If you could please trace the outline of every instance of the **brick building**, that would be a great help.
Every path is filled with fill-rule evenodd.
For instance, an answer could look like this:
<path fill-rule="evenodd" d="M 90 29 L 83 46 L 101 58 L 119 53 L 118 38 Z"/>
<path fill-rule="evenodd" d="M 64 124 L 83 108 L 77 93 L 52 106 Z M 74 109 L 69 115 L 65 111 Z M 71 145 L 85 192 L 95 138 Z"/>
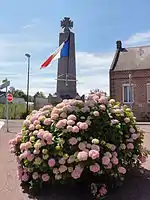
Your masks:
<path fill-rule="evenodd" d="M 150 46 L 131 47 L 127 48 L 123 48 L 122 46 L 122 42 L 117 40 L 116 45 L 116 50 L 113 61 L 112 62 L 109 73 L 110 85 L 110 97 L 115 99 L 123 104 L 127 104 L 128 105 L 132 108 L 134 113 L 137 118 L 138 121 L 150 121 Z"/>

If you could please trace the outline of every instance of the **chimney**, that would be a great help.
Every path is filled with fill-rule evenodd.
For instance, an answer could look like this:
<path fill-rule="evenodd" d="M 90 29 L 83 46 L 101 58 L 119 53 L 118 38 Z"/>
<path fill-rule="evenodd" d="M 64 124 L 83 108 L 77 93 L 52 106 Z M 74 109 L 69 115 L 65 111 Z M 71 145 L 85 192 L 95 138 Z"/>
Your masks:
<path fill-rule="evenodd" d="M 122 42 L 119 40 L 120 41 L 116 41 L 116 46 L 117 50 L 122 50 Z"/>

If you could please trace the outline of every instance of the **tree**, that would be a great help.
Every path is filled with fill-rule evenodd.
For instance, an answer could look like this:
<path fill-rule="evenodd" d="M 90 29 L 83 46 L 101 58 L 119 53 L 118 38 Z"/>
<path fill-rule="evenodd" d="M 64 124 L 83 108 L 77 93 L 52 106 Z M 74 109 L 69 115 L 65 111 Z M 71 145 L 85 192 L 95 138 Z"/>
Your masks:
<path fill-rule="evenodd" d="M 106 97 L 106 92 L 104 92 L 104 91 L 97 88 L 97 89 L 90 90 L 90 93 L 93 94 L 99 92 L 104 93 Z"/>
<path fill-rule="evenodd" d="M 46 98 L 43 92 L 39 92 L 39 91 L 33 96 L 38 97 Z"/>

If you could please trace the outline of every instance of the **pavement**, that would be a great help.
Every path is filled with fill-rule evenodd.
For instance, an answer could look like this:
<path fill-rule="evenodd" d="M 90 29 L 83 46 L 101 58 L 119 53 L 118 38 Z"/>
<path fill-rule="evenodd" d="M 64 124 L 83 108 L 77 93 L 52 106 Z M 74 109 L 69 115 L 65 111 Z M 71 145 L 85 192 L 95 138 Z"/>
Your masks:
<path fill-rule="evenodd" d="M 91 198 L 86 191 L 88 191 L 83 189 L 81 193 L 81 188 L 72 188 L 69 186 L 63 186 L 60 188 L 50 188 L 49 187 L 47 191 L 43 191 L 40 195 L 36 197 L 32 197 L 30 194 L 24 193 L 17 178 L 16 173 L 17 166 L 15 160 L 14 156 L 10 154 L 9 150 L 8 141 L 14 137 L 16 133 L 20 132 L 23 120 L 10 120 L 9 123 L 9 132 L 6 131 L 6 123 L 0 131 L 0 200 L 27 200 L 31 199 L 42 200 L 81 200 L 85 199 L 87 200 L 91 200 Z M 129 177 L 127 177 L 122 187 L 117 190 L 108 196 L 107 200 L 150 200 L 150 159 L 144 164 L 145 170 L 144 175 L 141 175 L 134 173 Z M 140 128 L 141 128 L 145 131 L 144 146 L 150 149 L 150 124 L 139 124 Z"/>

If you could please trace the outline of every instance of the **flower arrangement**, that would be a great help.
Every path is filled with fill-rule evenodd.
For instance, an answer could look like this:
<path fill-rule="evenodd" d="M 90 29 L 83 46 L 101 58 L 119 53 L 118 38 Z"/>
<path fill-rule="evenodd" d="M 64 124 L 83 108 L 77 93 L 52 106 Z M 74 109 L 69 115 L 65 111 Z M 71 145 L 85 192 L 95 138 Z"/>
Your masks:
<path fill-rule="evenodd" d="M 15 138 L 10 141 L 11 152 L 15 154 L 18 162 L 18 178 L 23 182 L 27 182 L 32 186 L 39 184 L 48 183 L 54 184 L 56 182 L 62 183 L 69 182 L 86 181 L 90 184 L 91 192 L 95 200 L 96 199 L 100 199 L 105 196 L 115 180 L 123 181 L 126 174 L 129 170 L 135 167 L 140 167 L 142 163 L 146 161 L 147 151 L 142 147 L 143 139 L 143 134 L 140 129 L 136 126 L 136 120 L 131 110 L 126 105 L 122 106 L 113 99 L 108 99 L 103 93 L 99 92 L 98 93 L 90 94 L 85 102 L 78 100 L 65 100 L 54 107 L 50 105 L 45 106 L 38 111 L 33 111 L 24 121 L 21 133 L 17 134 Z"/>

